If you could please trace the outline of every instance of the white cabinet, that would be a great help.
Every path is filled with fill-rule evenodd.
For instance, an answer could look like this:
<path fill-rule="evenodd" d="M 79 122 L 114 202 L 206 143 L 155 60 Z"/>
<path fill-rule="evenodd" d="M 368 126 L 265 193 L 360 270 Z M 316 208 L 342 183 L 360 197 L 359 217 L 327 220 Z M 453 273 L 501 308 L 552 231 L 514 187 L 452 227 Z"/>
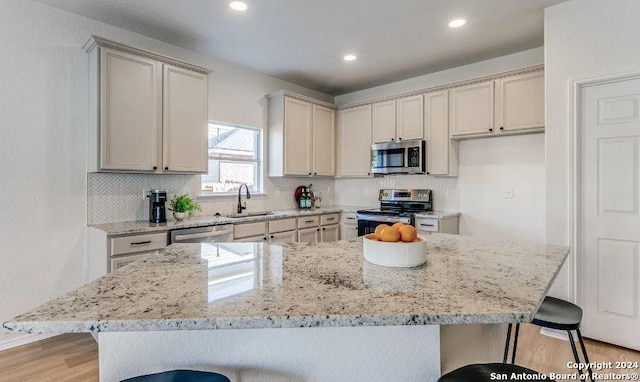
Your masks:
<path fill-rule="evenodd" d="M 424 120 L 423 95 L 417 95 L 403 98 L 396 100 L 396 140 L 424 139 Z"/>
<path fill-rule="evenodd" d="M 323 242 L 329 242 L 338 241 L 339 239 L 339 225 L 337 224 L 332 224 L 334 225 L 330 225 L 322 226 L 320 232 L 320 241 Z"/>
<path fill-rule="evenodd" d="M 371 176 L 371 145 L 372 123 L 372 109 L 371 105 L 365 105 L 348 109 L 340 110 L 339 115 L 339 175 L 342 177 L 364 177 Z"/>
<path fill-rule="evenodd" d="M 443 218 L 419 217 L 415 218 L 415 226 L 417 231 L 419 235 L 432 233 L 434 232 L 438 233 L 457 234 L 459 233 L 459 216 L 448 216 Z"/>
<path fill-rule="evenodd" d="M 494 82 L 490 81 L 454 88 L 449 90 L 450 99 L 449 104 L 450 111 L 449 113 L 451 133 L 452 137 L 466 136 L 482 134 L 493 132 L 494 126 Z"/>
<path fill-rule="evenodd" d="M 268 96 L 269 100 L 268 176 L 333 176 L 335 172 L 335 112 L 332 105 L 287 92 L 282 91 Z"/>
<path fill-rule="evenodd" d="M 458 176 L 458 142 L 450 139 L 449 130 L 449 93 L 447 89 L 439 92 L 429 93 L 424 95 L 425 124 L 425 133 L 427 148 L 427 174 L 445 176 Z"/>
<path fill-rule="evenodd" d="M 297 233 L 294 229 L 294 231 L 288 231 L 276 233 L 269 234 L 269 238 L 268 239 L 269 243 L 286 242 L 296 242 L 297 240 Z"/>
<path fill-rule="evenodd" d="M 111 272 L 158 250 L 166 247 L 168 243 L 168 236 L 167 231 L 147 234 L 139 234 L 109 237 L 108 240 L 108 246 L 109 260 L 107 266 L 107 272 Z"/>
<path fill-rule="evenodd" d="M 85 46 L 89 58 L 89 123 L 88 168 L 90 172 L 105 171 L 168 173 L 207 173 L 208 71 L 202 68 L 99 38 L 93 37 Z"/>
<path fill-rule="evenodd" d="M 353 212 L 345 212 L 341 214 L 340 235 L 340 240 L 350 240 L 354 239 L 358 237 L 357 220 L 357 213 Z"/>
<path fill-rule="evenodd" d="M 457 139 L 540 132 L 544 131 L 544 71 L 537 71 L 509 76 L 490 81 L 450 89 L 450 128 L 451 138 Z"/>
<path fill-rule="evenodd" d="M 268 240 L 270 242 L 297 242 L 296 218 L 290 218 L 281 220 L 269 221 L 268 224 L 269 231 Z"/>
<path fill-rule="evenodd" d="M 319 238 L 319 228 L 317 227 L 312 227 L 314 228 L 299 229 L 297 232 L 297 236 L 298 242 L 318 242 Z"/>
<path fill-rule="evenodd" d="M 234 242 L 251 242 L 255 243 L 264 242 L 268 239 L 266 235 L 258 235 L 256 236 L 252 236 L 241 238 L 234 238 Z"/>
<path fill-rule="evenodd" d="M 266 224 L 263 220 L 262 222 L 257 222 L 237 224 L 234 225 L 234 241 L 261 241 L 266 240 Z"/>
<path fill-rule="evenodd" d="M 375 143 L 416 139 L 423 139 L 424 122 L 423 103 L 423 95 L 417 95 L 373 104 L 373 114 L 372 118 L 373 134 L 373 142 Z"/>
<path fill-rule="evenodd" d="M 395 99 L 390 101 L 381 102 L 373 104 L 372 124 L 373 138 L 373 143 L 387 142 L 395 140 L 396 136 L 396 103 Z"/>
<path fill-rule="evenodd" d="M 503 78 L 496 81 L 495 86 L 496 111 L 495 118 L 495 126 L 500 131 L 518 131 L 532 129 L 539 129 L 544 127 L 544 72 L 534 72 L 525 74 Z"/>

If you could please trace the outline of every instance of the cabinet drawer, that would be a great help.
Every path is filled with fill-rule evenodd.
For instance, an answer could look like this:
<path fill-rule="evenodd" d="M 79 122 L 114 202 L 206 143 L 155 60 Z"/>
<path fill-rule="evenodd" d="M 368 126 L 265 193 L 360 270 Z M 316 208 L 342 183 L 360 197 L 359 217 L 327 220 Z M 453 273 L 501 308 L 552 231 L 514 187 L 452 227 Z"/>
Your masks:
<path fill-rule="evenodd" d="M 416 225 L 416 229 L 419 231 L 439 232 L 439 219 L 427 218 L 417 218 L 415 223 Z"/>
<path fill-rule="evenodd" d="M 342 224 L 353 225 L 357 225 L 357 213 L 355 212 L 343 212 L 341 218 L 341 222 Z"/>
<path fill-rule="evenodd" d="M 167 232 L 158 233 L 141 235 L 126 236 L 122 237 L 111 238 L 110 243 L 112 256 L 160 249 L 167 246 Z"/>
<path fill-rule="evenodd" d="M 256 222 L 254 223 L 250 223 L 234 225 L 234 238 L 240 238 L 252 236 L 265 235 L 266 233 L 266 226 L 265 222 Z"/>
<path fill-rule="evenodd" d="M 298 228 L 302 228 L 313 227 L 318 226 L 319 222 L 319 216 L 315 215 L 315 216 L 300 217 L 297 219 L 298 223 Z"/>
<path fill-rule="evenodd" d="M 320 225 L 337 224 L 339 221 L 339 214 L 337 213 L 331 213 L 333 214 L 329 214 L 321 215 L 320 220 Z"/>
<path fill-rule="evenodd" d="M 278 220 L 268 222 L 269 228 L 269 233 L 275 233 L 289 231 L 296 230 L 296 221 L 295 217 L 290 219 Z"/>

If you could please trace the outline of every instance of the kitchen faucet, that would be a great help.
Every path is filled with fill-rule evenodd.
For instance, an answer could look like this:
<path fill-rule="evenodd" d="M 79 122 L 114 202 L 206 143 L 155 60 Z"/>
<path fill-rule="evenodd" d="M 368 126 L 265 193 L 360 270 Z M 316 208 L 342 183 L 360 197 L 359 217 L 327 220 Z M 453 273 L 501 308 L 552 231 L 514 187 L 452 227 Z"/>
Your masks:
<path fill-rule="evenodd" d="M 240 185 L 238 192 L 238 200 L 237 213 L 242 213 L 242 209 L 246 209 L 246 203 L 245 201 L 245 206 L 242 206 L 241 199 L 241 191 L 243 186 L 245 187 L 246 191 L 246 199 L 250 199 L 251 196 L 247 185 L 244 183 Z"/>

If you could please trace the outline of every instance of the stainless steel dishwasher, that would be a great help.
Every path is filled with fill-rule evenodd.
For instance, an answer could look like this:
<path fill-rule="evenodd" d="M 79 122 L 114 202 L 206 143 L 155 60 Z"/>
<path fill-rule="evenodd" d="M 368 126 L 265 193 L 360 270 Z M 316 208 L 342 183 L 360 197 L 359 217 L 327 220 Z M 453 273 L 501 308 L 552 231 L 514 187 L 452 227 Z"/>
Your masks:
<path fill-rule="evenodd" d="M 234 237 L 233 234 L 234 233 L 233 224 L 223 224 L 225 225 L 220 225 L 192 228 L 171 230 L 170 233 L 169 244 L 178 243 L 208 243 L 233 242 Z"/>

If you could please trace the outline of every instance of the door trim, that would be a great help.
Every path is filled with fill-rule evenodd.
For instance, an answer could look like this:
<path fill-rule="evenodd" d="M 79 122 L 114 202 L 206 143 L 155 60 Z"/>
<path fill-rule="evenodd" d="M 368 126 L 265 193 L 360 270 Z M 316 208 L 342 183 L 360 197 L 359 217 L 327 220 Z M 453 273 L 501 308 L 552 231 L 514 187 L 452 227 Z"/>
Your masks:
<path fill-rule="evenodd" d="M 581 161 L 582 157 L 580 141 L 582 137 L 581 120 L 582 109 L 580 105 L 582 100 L 581 93 L 583 89 L 587 87 L 630 80 L 640 79 L 640 72 L 629 72 L 620 74 L 601 76 L 576 80 L 570 79 L 569 109 L 569 171 L 570 175 L 569 190 L 569 219 L 570 253 L 568 257 L 569 273 L 569 300 L 580 306 L 584 306 L 580 285 L 580 268 L 581 262 L 577 255 L 581 248 L 581 217 L 580 213 L 581 191 Z"/>

